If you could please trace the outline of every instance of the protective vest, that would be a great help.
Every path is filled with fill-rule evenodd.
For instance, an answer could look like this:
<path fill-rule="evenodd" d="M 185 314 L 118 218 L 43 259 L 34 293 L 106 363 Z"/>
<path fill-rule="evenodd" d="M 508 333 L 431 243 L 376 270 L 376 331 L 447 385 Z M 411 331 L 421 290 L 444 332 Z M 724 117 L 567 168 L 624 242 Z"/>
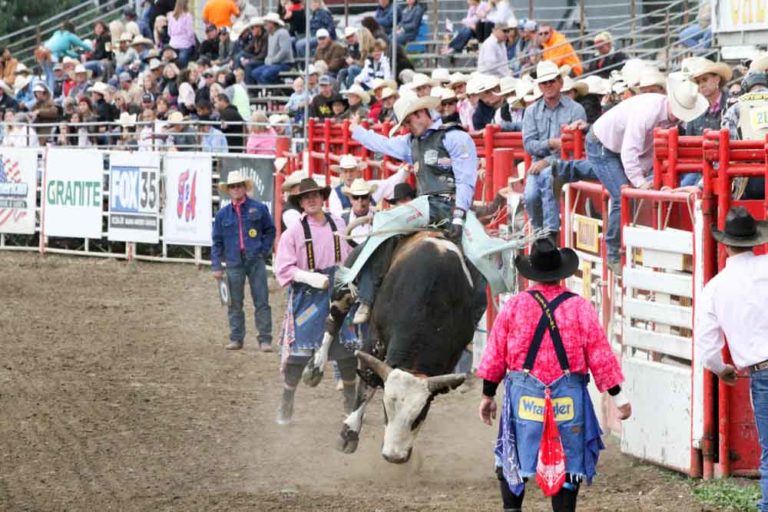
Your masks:
<path fill-rule="evenodd" d="M 339 199 L 341 204 L 344 211 L 348 210 L 352 207 L 350 198 L 343 194 L 342 190 L 343 184 L 341 184 L 334 188 L 334 191 Z"/>
<path fill-rule="evenodd" d="M 454 194 L 456 188 L 451 156 L 445 147 L 444 142 L 445 135 L 451 130 L 463 128 L 457 125 L 442 125 L 422 138 L 411 137 L 411 150 L 416 176 L 417 195 Z"/>

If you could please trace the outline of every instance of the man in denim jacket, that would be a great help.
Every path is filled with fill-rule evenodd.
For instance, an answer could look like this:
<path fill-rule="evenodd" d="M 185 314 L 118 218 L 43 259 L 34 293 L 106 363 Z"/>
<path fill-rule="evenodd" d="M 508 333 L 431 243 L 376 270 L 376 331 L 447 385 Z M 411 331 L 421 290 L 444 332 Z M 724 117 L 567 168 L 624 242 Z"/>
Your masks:
<path fill-rule="evenodd" d="M 246 276 L 249 283 L 255 310 L 255 324 L 258 331 L 258 339 L 261 350 L 267 352 L 272 350 L 272 327 L 265 259 L 272 249 L 275 237 L 275 228 L 268 208 L 262 203 L 251 198 L 246 195 L 253 187 L 253 182 L 238 172 L 230 172 L 226 183 L 219 184 L 220 193 L 229 195 L 231 202 L 218 211 L 214 221 L 212 238 L 213 242 L 211 252 L 213 277 L 218 280 L 223 279 L 225 274 L 222 263 L 226 263 L 226 276 L 228 280 L 231 300 L 228 310 L 230 333 L 230 340 L 226 350 L 238 350 L 242 348 L 245 335 L 245 316 L 243 310 Z"/>

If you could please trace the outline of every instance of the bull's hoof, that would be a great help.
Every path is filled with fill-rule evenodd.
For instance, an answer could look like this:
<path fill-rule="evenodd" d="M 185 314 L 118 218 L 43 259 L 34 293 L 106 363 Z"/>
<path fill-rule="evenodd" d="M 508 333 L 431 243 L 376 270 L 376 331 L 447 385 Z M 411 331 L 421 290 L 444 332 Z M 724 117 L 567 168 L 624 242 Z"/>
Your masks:
<path fill-rule="evenodd" d="M 337 441 L 337 450 L 347 454 L 353 454 L 357 449 L 359 441 L 359 433 L 352 430 L 345 424 Z"/>
<path fill-rule="evenodd" d="M 323 377 L 323 371 L 321 368 L 313 366 L 310 362 L 304 369 L 302 375 L 302 379 L 305 385 L 312 387 L 316 387 L 321 381 Z"/>

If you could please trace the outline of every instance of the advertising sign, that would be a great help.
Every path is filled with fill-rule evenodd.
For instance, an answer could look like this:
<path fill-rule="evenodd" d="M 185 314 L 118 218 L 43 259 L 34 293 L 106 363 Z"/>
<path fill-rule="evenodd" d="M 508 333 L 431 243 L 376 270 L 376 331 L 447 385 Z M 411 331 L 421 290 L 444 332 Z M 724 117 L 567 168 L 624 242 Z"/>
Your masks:
<path fill-rule="evenodd" d="M 150 152 L 133 153 L 129 152 L 110 152 L 109 210 L 108 235 L 109 240 L 118 241 L 148 243 L 154 244 L 159 242 L 159 221 L 160 181 L 159 177 L 160 157 L 158 153 Z"/>
<path fill-rule="evenodd" d="M 38 151 L 34 149 L 23 149 L 3 148 L 0 152 L 0 233 L 25 234 L 34 234 L 37 178 L 37 157 Z"/>
<path fill-rule="evenodd" d="M 719 0 L 712 3 L 712 31 L 716 33 L 723 32 L 730 32 L 753 31 L 768 30 L 768 6 L 764 0 Z"/>
<path fill-rule="evenodd" d="M 265 204 L 274 217 L 274 199 L 275 195 L 274 184 L 274 158 L 256 158 L 230 157 L 221 157 L 220 164 L 220 182 L 225 183 L 230 172 L 239 172 L 244 176 L 253 180 L 254 184 L 253 190 L 249 194 L 252 198 Z M 229 203 L 229 197 L 221 197 L 220 207 L 222 207 Z"/>
<path fill-rule="evenodd" d="M 163 220 L 163 233 L 164 241 L 169 244 L 210 246 L 212 226 L 212 158 L 208 155 L 186 155 L 182 153 L 172 153 L 164 156 L 164 164 L 166 197 Z"/>
<path fill-rule="evenodd" d="M 93 150 L 74 150 L 50 148 L 47 155 L 43 195 L 43 222 L 42 229 L 45 236 L 99 239 L 102 235 L 102 203 L 104 162 L 102 152 Z"/>

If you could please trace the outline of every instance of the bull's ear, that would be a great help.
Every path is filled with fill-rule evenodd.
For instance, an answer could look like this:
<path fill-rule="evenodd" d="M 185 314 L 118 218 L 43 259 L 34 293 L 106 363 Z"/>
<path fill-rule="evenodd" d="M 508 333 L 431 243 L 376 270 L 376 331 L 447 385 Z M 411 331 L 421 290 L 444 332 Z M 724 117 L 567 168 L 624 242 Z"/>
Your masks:
<path fill-rule="evenodd" d="M 446 393 L 453 389 L 455 389 L 465 381 L 466 375 L 464 374 L 446 374 L 427 378 L 427 384 L 429 392 L 433 394 Z"/>
<path fill-rule="evenodd" d="M 387 378 L 392 369 L 387 363 L 378 359 L 372 355 L 358 350 L 359 351 L 355 351 L 355 355 L 359 360 L 363 362 L 379 376 L 382 381 L 386 381 Z"/>

